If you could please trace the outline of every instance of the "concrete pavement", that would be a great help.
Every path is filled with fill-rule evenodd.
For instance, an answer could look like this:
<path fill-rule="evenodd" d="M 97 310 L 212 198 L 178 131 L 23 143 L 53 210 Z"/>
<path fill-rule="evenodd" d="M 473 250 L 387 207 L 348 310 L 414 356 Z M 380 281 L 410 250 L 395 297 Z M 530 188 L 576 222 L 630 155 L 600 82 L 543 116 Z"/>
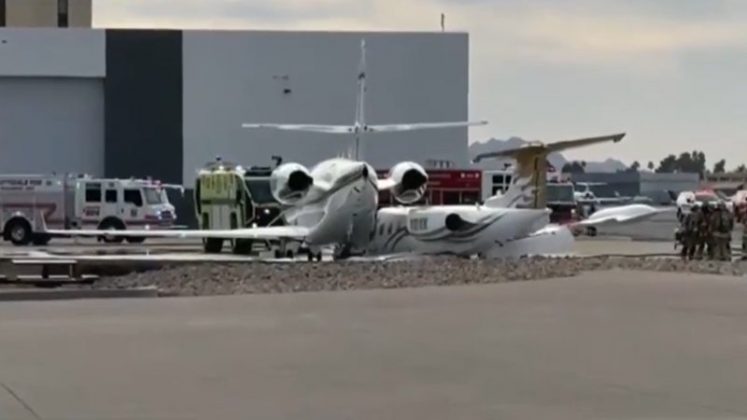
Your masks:
<path fill-rule="evenodd" d="M 576 278 L 479 286 L 227 297 L 2 303 L 0 311 L 0 417 L 66 419 L 247 419 L 340 419 L 421 418 L 436 419 L 555 418 L 747 418 L 747 281 L 740 278 L 616 271 L 589 274 Z"/>

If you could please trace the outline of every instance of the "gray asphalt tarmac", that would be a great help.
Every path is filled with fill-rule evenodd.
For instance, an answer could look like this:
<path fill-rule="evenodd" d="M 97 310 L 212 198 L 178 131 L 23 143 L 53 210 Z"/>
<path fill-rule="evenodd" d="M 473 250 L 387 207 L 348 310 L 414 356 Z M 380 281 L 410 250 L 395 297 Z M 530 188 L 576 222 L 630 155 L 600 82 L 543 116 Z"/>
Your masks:
<path fill-rule="evenodd" d="M 740 278 L 616 271 L 589 274 L 576 278 L 482 286 L 197 298 L 3 303 L 0 307 L 0 415 L 4 419 L 247 419 L 377 419 L 386 418 L 468 419 L 747 418 L 747 282 Z"/>

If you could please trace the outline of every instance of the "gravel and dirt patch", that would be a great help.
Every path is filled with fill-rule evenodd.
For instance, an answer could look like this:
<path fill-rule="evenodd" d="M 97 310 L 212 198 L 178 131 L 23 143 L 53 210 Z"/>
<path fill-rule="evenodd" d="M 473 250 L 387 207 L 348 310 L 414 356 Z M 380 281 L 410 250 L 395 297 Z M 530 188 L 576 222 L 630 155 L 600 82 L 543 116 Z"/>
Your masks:
<path fill-rule="evenodd" d="M 704 261 L 686 262 L 673 259 L 599 257 L 595 258 L 535 258 L 510 261 L 469 260 L 454 258 L 426 258 L 412 261 L 386 262 L 301 263 L 199 264 L 178 266 L 98 280 L 92 287 L 97 288 L 116 289 L 155 286 L 165 295 L 186 296 L 271 293 L 287 293 L 291 292 L 416 287 L 439 285 L 482 284 L 533 280 L 574 276 L 585 271 L 612 270 L 616 269 L 670 272 L 674 271 L 742 276 L 747 272 L 747 264 L 740 262 L 722 262 Z"/>

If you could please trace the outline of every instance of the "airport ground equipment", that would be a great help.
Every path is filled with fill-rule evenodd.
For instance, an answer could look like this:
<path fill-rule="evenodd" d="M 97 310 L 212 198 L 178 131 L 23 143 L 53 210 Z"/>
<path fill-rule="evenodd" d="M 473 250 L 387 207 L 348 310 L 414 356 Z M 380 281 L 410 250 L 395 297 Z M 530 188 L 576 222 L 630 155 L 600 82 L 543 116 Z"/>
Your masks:
<path fill-rule="evenodd" d="M 268 167 L 247 167 L 224 161 L 218 158 L 199 171 L 195 182 L 194 197 L 195 210 L 200 229 L 211 230 L 234 229 L 255 226 L 261 227 L 275 225 L 281 225 L 285 223 L 281 215 L 282 207 L 273 196 L 270 186 L 272 169 Z M 235 254 L 250 254 L 255 243 L 250 239 L 234 239 L 229 241 Z M 226 239 L 218 238 L 205 238 L 203 242 L 204 250 L 209 253 L 220 253 Z M 269 247 L 270 243 L 262 242 Z"/>
<path fill-rule="evenodd" d="M 17 245 L 46 245 L 52 237 L 45 233 L 45 228 L 61 230 L 84 229 L 123 230 L 131 227 L 146 228 L 154 227 L 163 228 L 172 227 L 176 219 L 174 206 L 170 204 L 162 185 L 157 181 L 141 179 L 111 179 L 95 178 L 88 175 L 58 175 L 31 174 L 27 175 L 0 175 L 0 225 L 3 239 Z M 123 237 L 103 237 L 98 239 L 108 242 L 121 242 Z M 131 242 L 141 242 L 144 238 L 127 238 Z"/>

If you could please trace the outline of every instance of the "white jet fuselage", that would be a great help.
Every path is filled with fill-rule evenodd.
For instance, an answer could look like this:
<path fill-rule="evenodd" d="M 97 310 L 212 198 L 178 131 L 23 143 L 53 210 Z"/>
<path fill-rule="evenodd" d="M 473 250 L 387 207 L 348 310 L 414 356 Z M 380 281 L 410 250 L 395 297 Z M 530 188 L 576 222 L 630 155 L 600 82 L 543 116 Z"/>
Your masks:
<path fill-rule="evenodd" d="M 377 214 L 376 229 L 372 232 L 368 250 L 370 255 L 377 255 L 407 253 L 428 254 L 446 254 L 469 256 L 528 235 L 546 223 L 549 212 L 544 210 L 504 208 L 491 208 L 483 206 L 454 205 L 450 206 L 416 207 L 393 207 L 380 209 Z"/>

